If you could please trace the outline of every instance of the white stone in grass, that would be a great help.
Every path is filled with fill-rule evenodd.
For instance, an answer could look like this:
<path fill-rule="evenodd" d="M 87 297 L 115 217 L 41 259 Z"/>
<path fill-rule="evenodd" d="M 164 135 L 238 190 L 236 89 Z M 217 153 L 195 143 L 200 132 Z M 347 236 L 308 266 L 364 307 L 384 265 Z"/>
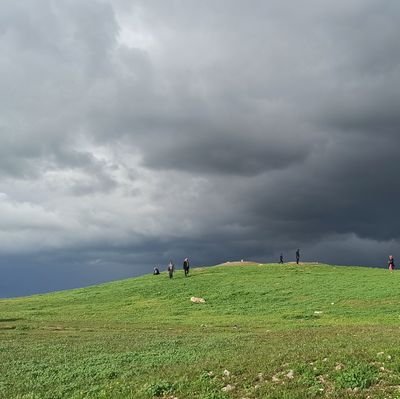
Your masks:
<path fill-rule="evenodd" d="M 235 386 L 230 384 L 229 384 L 224 387 L 222 389 L 223 392 L 229 392 L 234 390 L 235 388 Z"/>
<path fill-rule="evenodd" d="M 204 303 L 206 302 L 204 298 L 196 297 L 192 297 L 190 298 L 191 302 L 196 303 Z"/>
<path fill-rule="evenodd" d="M 226 369 L 223 371 L 223 375 L 227 377 L 229 377 L 231 373 Z"/>
<path fill-rule="evenodd" d="M 378 353 L 377 352 L 377 356 L 381 356 L 385 353 L 383 351 Z"/>
<path fill-rule="evenodd" d="M 287 378 L 292 379 L 294 378 L 294 374 L 293 370 L 290 370 L 286 375 Z"/>
<path fill-rule="evenodd" d="M 314 314 L 321 314 L 324 312 L 320 311 L 314 311 Z"/>

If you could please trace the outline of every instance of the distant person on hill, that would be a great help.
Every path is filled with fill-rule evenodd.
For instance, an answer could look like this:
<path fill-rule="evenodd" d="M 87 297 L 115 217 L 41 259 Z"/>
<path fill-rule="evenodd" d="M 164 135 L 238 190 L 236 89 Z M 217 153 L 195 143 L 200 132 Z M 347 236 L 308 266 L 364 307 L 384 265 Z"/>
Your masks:
<path fill-rule="evenodd" d="M 157 268 L 159 267 L 154 267 L 153 274 L 154 275 L 159 275 L 160 273 L 159 269 Z"/>
<path fill-rule="evenodd" d="M 189 262 L 188 258 L 185 258 L 183 262 L 183 267 L 185 276 L 187 277 L 189 273 Z"/>
<path fill-rule="evenodd" d="M 279 263 L 282 264 L 283 264 L 283 254 L 280 254 L 280 259 Z"/>
<path fill-rule="evenodd" d="M 168 265 L 167 269 L 169 276 L 170 279 L 173 278 L 174 269 L 174 265 L 171 260 Z"/>
<path fill-rule="evenodd" d="M 296 263 L 299 264 L 300 256 L 300 251 L 301 250 L 297 249 L 296 254 Z"/>
<path fill-rule="evenodd" d="M 389 270 L 392 272 L 395 268 L 394 259 L 392 255 L 391 256 L 390 254 L 388 263 L 389 267 Z"/>

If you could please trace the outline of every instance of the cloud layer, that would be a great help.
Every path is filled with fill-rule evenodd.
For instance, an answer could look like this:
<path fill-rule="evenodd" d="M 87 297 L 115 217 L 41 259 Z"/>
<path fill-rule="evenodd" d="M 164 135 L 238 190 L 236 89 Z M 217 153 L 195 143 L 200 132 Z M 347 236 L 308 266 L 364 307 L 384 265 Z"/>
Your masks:
<path fill-rule="evenodd" d="M 307 260 L 384 266 L 389 251 L 395 255 L 400 236 L 396 199 L 399 195 L 397 149 L 400 143 L 400 56 L 398 50 L 400 4 L 389 0 L 305 1 L 300 4 L 271 0 L 248 3 L 241 1 L 115 1 L 39 0 L 27 4 L 6 0 L 0 5 L 0 181 L 0 269 L 6 277 L 0 285 L 0 296 L 62 288 L 147 272 L 154 265 L 190 256 L 195 264 L 211 264 L 229 259 L 248 258 L 273 261 L 281 251 L 288 260 L 299 246 Z M 22 277 L 39 273 L 52 277 L 47 284 L 22 285 Z"/>

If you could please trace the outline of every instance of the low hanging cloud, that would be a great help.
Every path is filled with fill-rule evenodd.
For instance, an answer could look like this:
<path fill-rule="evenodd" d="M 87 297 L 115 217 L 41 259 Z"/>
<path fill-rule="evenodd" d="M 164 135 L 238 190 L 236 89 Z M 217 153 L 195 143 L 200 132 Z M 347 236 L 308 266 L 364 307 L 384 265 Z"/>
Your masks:
<path fill-rule="evenodd" d="M 110 1 L 40 0 L 27 4 L 5 0 L 0 7 L 0 106 L 0 167 L 1 189 L 0 268 L 12 277 L 14 268 L 29 274 L 41 269 L 53 275 L 48 288 L 39 283 L 38 290 L 64 287 L 55 280 L 69 269 L 73 271 L 65 287 L 148 271 L 155 264 L 190 256 L 196 264 L 211 264 L 231 259 L 248 258 L 273 261 L 282 250 L 288 259 L 299 246 L 305 259 L 371 265 L 384 264 L 388 251 L 395 253 L 400 231 L 395 200 L 400 192 L 395 182 L 399 171 L 396 152 L 399 145 L 400 63 L 398 48 L 400 4 L 390 1 L 362 0 L 320 2 L 308 0 L 298 5 L 273 0 L 245 3 L 241 1 L 197 2 Z M 12 278 L 7 294 L 31 292 L 27 287 L 18 292 L 18 279 Z"/>

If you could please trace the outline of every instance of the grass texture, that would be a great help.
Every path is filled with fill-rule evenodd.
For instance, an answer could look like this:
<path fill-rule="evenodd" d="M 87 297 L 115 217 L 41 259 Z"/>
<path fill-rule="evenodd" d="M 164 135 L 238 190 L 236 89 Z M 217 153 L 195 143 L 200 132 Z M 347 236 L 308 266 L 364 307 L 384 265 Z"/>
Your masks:
<path fill-rule="evenodd" d="M 156 398 L 201 399 L 231 399 L 364 398 L 400 399 L 400 273 L 379 269 L 355 267 L 340 267 L 318 264 L 235 264 L 193 269 L 187 279 L 180 269 L 171 280 L 164 272 L 157 276 L 150 275 L 79 289 L 0 301 L 0 398 L 36 399 L 70 398 L 74 399 L 115 398 L 148 399 Z M 195 304 L 190 301 L 191 296 L 206 298 L 205 304 Z"/>

